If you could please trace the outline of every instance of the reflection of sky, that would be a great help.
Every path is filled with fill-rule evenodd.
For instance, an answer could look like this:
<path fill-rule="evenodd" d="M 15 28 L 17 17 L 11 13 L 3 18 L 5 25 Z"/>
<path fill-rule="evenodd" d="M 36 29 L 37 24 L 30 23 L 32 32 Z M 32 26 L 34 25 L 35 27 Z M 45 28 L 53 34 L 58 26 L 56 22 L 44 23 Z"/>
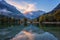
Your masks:
<path fill-rule="evenodd" d="M 36 10 L 42 10 L 47 12 L 50 11 L 60 3 L 60 0 L 6 0 L 7 2 L 17 7 L 18 9 L 19 10 L 24 12 Z"/>
<path fill-rule="evenodd" d="M 14 40 L 57 40 L 56 36 L 55 38 L 54 35 L 50 34 L 49 32 L 45 32 L 41 29 L 40 29 L 33 25 L 30 25 L 28 26 L 21 31 L 20 33 L 16 34 L 17 35 L 13 38 L 11 39 Z"/>

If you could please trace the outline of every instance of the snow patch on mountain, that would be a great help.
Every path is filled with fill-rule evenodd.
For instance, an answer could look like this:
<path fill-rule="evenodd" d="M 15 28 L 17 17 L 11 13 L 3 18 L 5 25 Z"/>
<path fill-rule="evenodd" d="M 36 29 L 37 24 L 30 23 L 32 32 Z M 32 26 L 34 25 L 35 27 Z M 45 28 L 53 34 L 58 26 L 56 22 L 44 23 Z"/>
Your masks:
<path fill-rule="evenodd" d="M 29 12 L 26 14 L 24 14 L 25 17 L 29 19 L 34 19 L 44 14 L 46 12 L 42 11 L 38 10 L 40 11 L 35 11 Z"/>

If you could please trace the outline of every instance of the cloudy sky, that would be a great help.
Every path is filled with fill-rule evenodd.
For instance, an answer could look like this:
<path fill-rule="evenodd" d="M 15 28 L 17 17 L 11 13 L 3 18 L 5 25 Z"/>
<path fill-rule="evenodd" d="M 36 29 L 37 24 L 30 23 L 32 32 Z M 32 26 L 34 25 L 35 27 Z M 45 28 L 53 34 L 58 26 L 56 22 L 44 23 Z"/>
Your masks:
<path fill-rule="evenodd" d="M 24 13 L 32 11 L 42 10 L 48 12 L 55 8 L 60 2 L 60 0 L 4 0 L 7 2 L 12 5 L 13 5 L 20 11 Z"/>

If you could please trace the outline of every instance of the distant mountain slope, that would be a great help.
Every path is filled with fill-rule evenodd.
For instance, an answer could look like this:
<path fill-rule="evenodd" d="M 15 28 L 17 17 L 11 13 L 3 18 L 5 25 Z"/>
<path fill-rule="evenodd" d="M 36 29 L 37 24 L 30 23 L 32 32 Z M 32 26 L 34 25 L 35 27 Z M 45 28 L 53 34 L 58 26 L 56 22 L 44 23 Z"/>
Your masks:
<path fill-rule="evenodd" d="M 1 1 L 0 2 L 0 9 L 7 9 L 7 10 L 12 12 L 15 13 L 20 13 L 15 7 L 7 3 L 3 0 Z"/>
<path fill-rule="evenodd" d="M 60 9 L 60 4 L 58 4 L 56 8 L 55 9 L 55 10 Z"/>
<path fill-rule="evenodd" d="M 60 3 L 50 12 L 50 13 L 54 13 L 56 10 L 60 9 Z"/>
<path fill-rule="evenodd" d="M 45 22 L 43 21 L 48 22 L 60 22 L 60 4 L 58 4 L 52 11 L 45 14 L 40 17 L 40 22 Z"/>
<path fill-rule="evenodd" d="M 34 19 L 45 13 L 46 12 L 42 11 L 38 10 L 40 11 L 33 11 L 29 12 L 26 14 L 24 16 L 29 19 Z"/>
<path fill-rule="evenodd" d="M 13 6 L 9 4 L 3 0 L 0 1 L 0 12 L 3 12 L 2 14 L 7 16 L 10 16 L 10 17 L 12 16 L 16 18 L 23 18 L 24 17 L 23 14 L 19 11 Z M 5 13 L 4 12 L 5 12 Z M 18 15 L 19 14 L 19 15 Z"/>

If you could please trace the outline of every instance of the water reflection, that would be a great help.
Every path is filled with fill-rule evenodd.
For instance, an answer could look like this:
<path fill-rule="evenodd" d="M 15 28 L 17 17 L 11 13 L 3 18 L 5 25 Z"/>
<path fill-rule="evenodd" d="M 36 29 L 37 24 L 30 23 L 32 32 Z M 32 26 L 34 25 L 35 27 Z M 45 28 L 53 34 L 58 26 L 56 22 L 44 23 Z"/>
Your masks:
<path fill-rule="evenodd" d="M 0 28 L 0 40 L 10 40 L 10 38 L 11 38 L 21 31 L 25 26 L 23 24 L 21 25 L 16 25 L 6 26 L 7 27 L 5 28 Z M 1 26 L 1 27 L 5 27 L 5 26 Z"/>
<path fill-rule="evenodd" d="M 35 26 L 31 24 L 31 25 L 28 26 L 21 31 L 17 34 L 16 35 L 16 36 L 9 40 L 57 40 L 57 38 L 52 34 L 48 32 L 43 31 L 45 30 L 40 29 Z"/>

